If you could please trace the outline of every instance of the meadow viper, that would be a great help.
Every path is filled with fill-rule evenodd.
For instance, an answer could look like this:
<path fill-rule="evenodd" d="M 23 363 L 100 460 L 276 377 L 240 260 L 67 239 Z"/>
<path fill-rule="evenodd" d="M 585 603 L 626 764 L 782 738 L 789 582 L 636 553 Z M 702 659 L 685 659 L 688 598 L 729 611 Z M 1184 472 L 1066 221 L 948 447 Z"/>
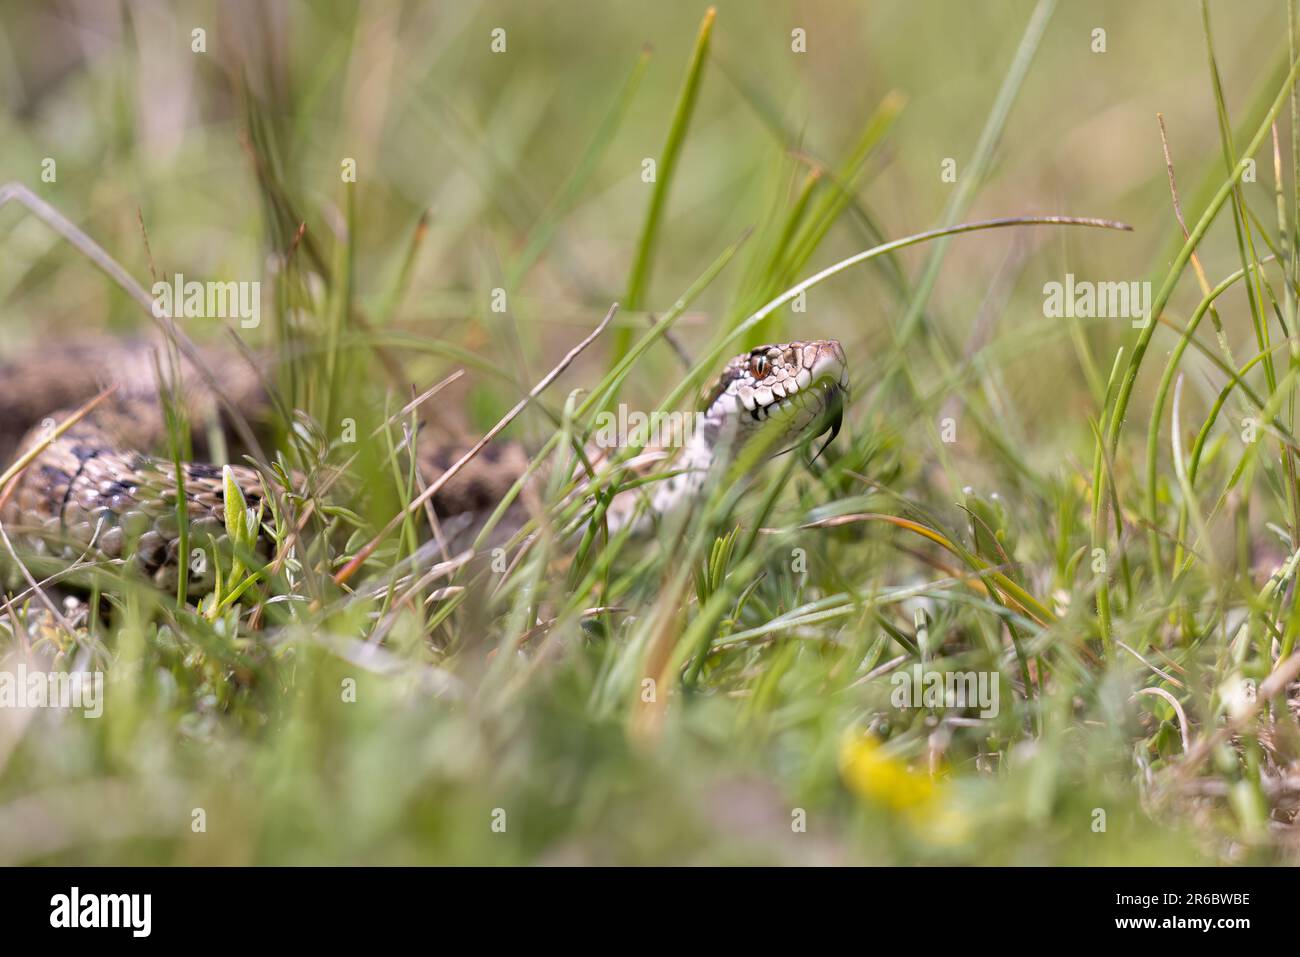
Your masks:
<path fill-rule="evenodd" d="M 140 571 L 162 588 L 175 589 L 180 538 L 177 497 L 183 485 L 192 543 L 224 536 L 223 466 L 193 462 L 177 462 L 154 455 L 166 445 L 167 421 L 160 398 L 156 356 L 145 342 L 120 343 L 96 341 L 0 363 L 0 461 L 8 462 L 34 447 L 46 446 L 3 491 L 0 524 L 35 552 L 70 561 L 92 548 L 111 560 L 133 554 Z M 678 447 L 647 457 L 671 477 L 614 495 L 605 518 L 613 532 L 631 522 L 644 526 L 652 515 L 666 513 L 696 495 L 725 444 L 732 452 L 762 434 L 777 452 L 828 428 L 838 430 L 842 393 L 847 387 L 847 361 L 838 341 L 812 340 L 758 347 L 729 360 L 707 394 L 697 428 Z M 227 400 L 220 404 L 204 378 L 185 368 L 173 396 L 202 446 L 203 424 L 227 422 L 232 412 L 255 426 L 267 420 L 270 405 L 256 360 L 202 348 L 198 357 Z M 526 470 L 530 458 L 516 442 L 490 445 L 431 499 L 439 517 L 475 516 L 490 510 Z M 435 481 L 459 452 L 422 429 L 416 443 L 417 466 L 426 484 Z M 256 510 L 269 491 L 261 470 L 235 464 L 230 469 L 249 507 Z M 59 424 L 108 385 L 117 389 L 90 412 L 51 440 Z M 191 575 L 188 590 L 198 595 L 211 586 L 210 575 Z M 609 450 L 594 448 L 592 458 L 598 463 Z"/>

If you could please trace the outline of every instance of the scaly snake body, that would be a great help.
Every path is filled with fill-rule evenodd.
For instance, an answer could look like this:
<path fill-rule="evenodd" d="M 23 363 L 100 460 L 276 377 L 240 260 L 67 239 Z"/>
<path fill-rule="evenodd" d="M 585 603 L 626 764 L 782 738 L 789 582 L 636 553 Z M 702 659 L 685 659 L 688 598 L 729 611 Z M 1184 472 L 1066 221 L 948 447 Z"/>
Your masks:
<path fill-rule="evenodd" d="M 45 447 L 1 494 L 0 525 L 37 552 L 72 560 L 92 546 L 111 560 L 133 553 L 139 569 L 162 588 L 175 588 L 180 541 L 176 504 L 178 487 L 175 462 L 148 454 L 164 444 L 165 428 L 153 358 L 145 346 L 95 344 L 66 350 L 61 358 L 19 359 L 0 366 L 0 456 L 5 461 L 42 443 Z M 724 444 L 732 453 L 761 434 L 773 453 L 802 442 L 816 426 L 837 425 L 842 391 L 847 387 L 847 363 L 841 346 L 833 339 L 761 346 L 728 361 L 707 398 L 700 424 L 677 454 L 666 452 L 650 457 L 672 477 L 615 495 L 605 516 L 612 532 L 634 521 L 640 528 L 697 495 Z M 526 469 L 529 459 L 517 445 L 488 446 L 470 468 L 446 484 L 432 502 L 440 517 L 468 516 L 489 511 Z M 180 463 L 192 544 L 222 538 L 225 526 L 222 466 L 185 462 Z M 207 354 L 229 406 L 252 422 L 265 418 L 267 403 L 256 368 L 224 354 Z M 185 376 L 177 397 L 192 423 L 218 420 L 216 397 L 193 376 Z M 448 468 L 455 450 L 422 437 L 415 453 L 424 482 L 433 482 Z M 258 469 L 232 465 L 232 474 L 251 509 L 257 507 L 267 492 Z M 108 384 L 118 390 L 90 413 L 50 441 L 55 426 Z M 201 594 L 212 585 L 210 575 L 193 574 L 190 594 Z M 592 456 L 598 462 L 614 450 L 601 449 Z"/>

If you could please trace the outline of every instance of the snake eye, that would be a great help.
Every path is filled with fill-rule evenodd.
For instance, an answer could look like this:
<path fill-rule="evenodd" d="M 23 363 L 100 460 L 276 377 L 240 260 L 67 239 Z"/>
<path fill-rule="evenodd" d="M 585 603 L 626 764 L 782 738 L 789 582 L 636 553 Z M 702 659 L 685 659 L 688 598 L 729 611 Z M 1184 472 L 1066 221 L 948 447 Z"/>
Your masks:
<path fill-rule="evenodd" d="M 767 374 L 769 363 L 767 357 L 763 355 L 759 355 L 751 358 L 750 366 L 752 375 L 757 378 L 764 378 Z"/>

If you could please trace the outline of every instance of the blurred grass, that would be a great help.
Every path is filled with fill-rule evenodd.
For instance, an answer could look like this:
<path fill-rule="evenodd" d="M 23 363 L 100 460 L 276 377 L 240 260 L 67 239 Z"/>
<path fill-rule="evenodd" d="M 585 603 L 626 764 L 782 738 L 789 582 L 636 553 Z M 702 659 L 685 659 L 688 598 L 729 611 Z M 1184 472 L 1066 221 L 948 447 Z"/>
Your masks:
<path fill-rule="evenodd" d="M 1294 448 L 1296 151 L 1267 145 L 1292 143 L 1286 3 L 1197 8 L 1173 1 L 1144 4 L 744 4 L 585 11 L 557 3 L 2 6 L 0 182 L 21 180 L 95 238 L 129 273 L 263 280 L 273 291 L 262 328 L 236 332 L 276 356 L 279 405 L 267 445 L 319 488 L 352 453 L 351 478 L 269 516 L 281 542 L 306 514 L 294 560 L 261 570 L 259 614 L 207 616 L 108 571 L 97 579 L 111 620 L 74 640 L 38 627 L 34 603 L 18 599 L 0 629 L 6 656 L 30 641 L 66 665 L 103 667 L 109 685 L 102 719 L 0 709 L 0 860 L 159 863 L 1157 863 L 1294 860 L 1299 737 L 1288 681 L 1271 700 L 1242 697 L 1286 672 L 1296 633 Z M 771 462 L 746 495 L 724 480 L 647 544 L 604 535 L 568 500 L 564 479 L 600 407 L 684 409 L 732 350 L 795 337 L 839 337 L 855 368 L 848 430 L 811 470 L 793 456 Z M 351 595 L 328 580 L 419 491 L 401 448 L 404 404 L 460 367 L 468 370 L 423 408 L 437 424 L 476 436 L 491 426 L 626 292 L 615 326 L 510 431 L 535 450 L 549 518 L 527 552 L 507 543 L 507 562 L 409 568 L 424 520 L 413 514 L 367 561 Z M 0 325 L 6 351 L 144 326 L 136 306 L 33 218 L 0 208 Z M 997 672 L 1003 708 L 996 718 L 892 707 L 890 675 L 923 660 L 929 667 Z M 1047 319 L 1042 285 L 1070 273 L 1098 281 L 1153 280 L 1163 312 L 1139 333 L 1125 320 Z M 1002 229 L 896 248 L 806 288 L 806 311 L 761 308 L 847 256 L 960 220 L 1029 215 L 1101 216 L 1134 224 L 1134 234 L 1056 227 Z M 1173 213 L 1155 113 L 1163 113 L 1194 240 L 1185 243 Z M 1196 247 L 1211 290 L 1178 280 Z M 1226 346 L 1195 327 L 1214 299 Z M 220 342 L 219 324 L 190 320 L 192 337 Z M 1254 179 L 1239 176 L 1235 144 L 1257 162 Z M 1241 442 L 1243 416 L 1258 417 L 1259 443 Z M 342 418 L 371 440 L 340 444 Z M 357 183 L 339 182 L 343 158 L 357 161 Z M 793 28 L 807 30 L 808 53 L 791 52 Z M 207 29 L 207 53 L 189 50 L 196 26 Z M 57 160 L 57 182 L 40 182 L 43 158 Z M 658 159 L 656 183 L 640 179 L 644 158 Z"/>

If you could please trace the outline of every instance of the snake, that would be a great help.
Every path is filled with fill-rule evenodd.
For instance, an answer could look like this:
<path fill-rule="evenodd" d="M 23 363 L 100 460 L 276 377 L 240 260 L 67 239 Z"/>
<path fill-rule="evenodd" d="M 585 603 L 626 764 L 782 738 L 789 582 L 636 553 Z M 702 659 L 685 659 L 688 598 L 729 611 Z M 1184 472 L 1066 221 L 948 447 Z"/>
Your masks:
<path fill-rule="evenodd" d="M 229 431 L 233 420 L 264 425 L 273 413 L 264 362 L 200 346 L 191 365 L 172 378 L 161 375 L 156 345 L 147 340 L 103 341 L 72 344 L 0 362 L 0 461 L 27 462 L 0 491 L 0 531 L 35 555 L 66 564 L 90 553 L 109 560 L 132 559 L 137 570 L 161 589 L 176 589 L 183 542 L 191 548 L 226 540 L 226 481 L 233 480 L 251 514 L 269 503 L 268 470 L 241 464 L 181 460 L 161 454 L 170 434 L 160 378 L 169 385 L 172 404 L 195 429 L 193 442 L 203 445 L 202 422 Z M 723 461 L 734 461 L 743 448 L 761 439 L 764 459 L 828 432 L 832 440 L 840 427 L 849 367 L 842 345 L 832 338 L 760 345 L 729 359 L 706 392 L 692 430 L 666 447 L 652 448 L 624 466 L 641 479 L 658 472 L 661 480 L 629 483 L 610 498 L 603 519 L 611 533 L 639 534 L 696 498 Z M 490 444 L 465 467 L 444 482 L 430 501 L 438 519 L 471 524 L 482 520 L 528 471 L 530 457 L 519 442 Z M 421 427 L 412 452 L 423 483 L 436 483 L 464 450 Z M 198 597 L 212 587 L 212 572 L 196 568 L 188 571 L 188 593 Z M 616 449 L 593 446 L 589 460 L 592 470 L 617 463 Z M 272 549 L 265 524 L 256 528 L 258 553 L 265 557 Z"/>

